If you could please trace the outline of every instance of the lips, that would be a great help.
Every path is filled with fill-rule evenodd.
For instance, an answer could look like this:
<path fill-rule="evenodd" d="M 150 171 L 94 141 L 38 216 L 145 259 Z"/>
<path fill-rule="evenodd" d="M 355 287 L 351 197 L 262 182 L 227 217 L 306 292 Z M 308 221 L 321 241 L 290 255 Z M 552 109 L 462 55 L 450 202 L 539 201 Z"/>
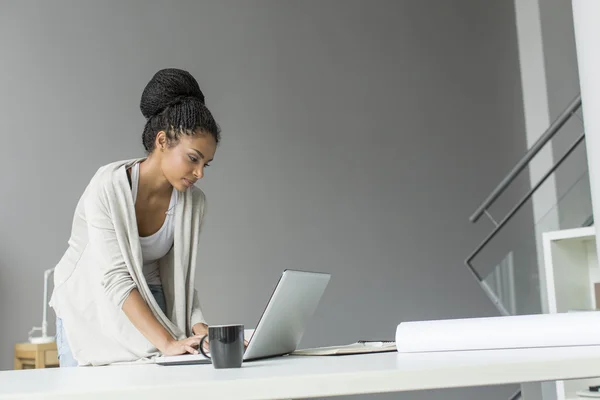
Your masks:
<path fill-rule="evenodd" d="M 190 180 L 186 178 L 183 178 L 183 180 L 186 184 L 189 187 L 193 186 L 195 183 L 195 181 Z"/>

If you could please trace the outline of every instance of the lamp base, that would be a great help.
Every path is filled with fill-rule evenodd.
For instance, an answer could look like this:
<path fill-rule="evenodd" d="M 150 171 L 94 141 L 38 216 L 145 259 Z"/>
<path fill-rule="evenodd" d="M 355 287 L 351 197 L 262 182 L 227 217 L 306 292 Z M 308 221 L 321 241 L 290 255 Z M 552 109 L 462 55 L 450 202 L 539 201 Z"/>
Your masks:
<path fill-rule="evenodd" d="M 30 343 L 37 344 L 50 343 L 55 341 L 55 337 L 53 336 L 39 336 L 37 337 L 30 337 L 29 340 Z"/>

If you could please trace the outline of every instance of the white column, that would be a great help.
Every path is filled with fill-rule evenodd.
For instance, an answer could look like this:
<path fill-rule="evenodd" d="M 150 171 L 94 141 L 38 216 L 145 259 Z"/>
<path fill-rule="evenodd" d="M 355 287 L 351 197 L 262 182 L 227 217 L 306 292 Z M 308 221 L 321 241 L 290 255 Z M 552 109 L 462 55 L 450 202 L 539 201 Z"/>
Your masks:
<path fill-rule="evenodd" d="M 539 0 L 514 0 L 521 80 L 526 140 L 527 149 L 531 147 L 551 124 L 550 116 L 543 41 Z M 533 196 L 531 200 L 533 211 L 533 228 L 534 232 L 538 265 L 529 267 L 537 268 L 539 274 L 543 273 L 544 269 L 543 260 L 543 251 L 541 238 L 543 230 L 555 230 L 559 227 L 558 208 L 553 206 L 557 203 L 555 176 L 553 173 Z M 552 145 L 548 143 L 531 162 L 528 169 L 530 185 L 535 185 L 540 179 L 554 164 Z M 532 382 L 520 384 L 521 393 L 524 400 L 556 400 L 555 390 L 543 388 L 547 383 Z M 541 312 L 548 312 L 544 309 L 546 304 L 545 293 L 540 291 Z M 537 223 L 547 214 L 542 227 Z"/>
<path fill-rule="evenodd" d="M 551 122 L 549 107 L 548 82 L 547 84 L 540 6 L 538 0 L 515 0 L 515 12 L 523 102 L 524 116 L 527 148 L 531 148 L 549 126 Z M 555 177 L 553 173 L 542 186 L 534 194 L 532 200 L 534 223 L 538 222 L 550 212 L 554 214 L 547 230 L 558 229 L 558 216 L 556 207 L 557 199 Z M 531 186 L 535 185 L 541 178 L 554 164 L 553 149 L 549 142 L 531 161 L 528 168 Z M 538 257 L 541 263 L 543 253 L 540 239 Z M 536 232 L 536 238 L 541 238 L 541 232 Z"/>
<path fill-rule="evenodd" d="M 541 14 L 539 0 L 514 0 L 520 68 L 527 149 L 531 148 L 549 126 L 551 122 L 549 107 L 548 84 L 546 78 L 546 72 Z M 533 209 L 534 227 L 538 265 L 528 267 L 533 269 L 537 267 L 538 274 L 543 274 L 545 270 L 543 262 L 542 232 L 559 229 L 558 202 L 555 178 L 553 173 L 540 188 L 534 194 L 531 201 Z M 537 184 L 541 178 L 554 164 L 552 143 L 550 141 L 531 161 L 528 169 L 531 186 Z M 545 292 L 541 291 L 541 304 L 543 313 L 547 312 L 546 305 Z M 540 386 L 536 383 L 528 386 Z"/>
<path fill-rule="evenodd" d="M 573 14 L 579 74 L 583 112 L 591 196 L 595 225 L 597 230 L 600 226 L 600 49 L 599 45 L 600 35 L 600 0 L 573 0 Z M 596 231 L 596 247 L 600 250 L 600 241 L 599 232 Z"/>

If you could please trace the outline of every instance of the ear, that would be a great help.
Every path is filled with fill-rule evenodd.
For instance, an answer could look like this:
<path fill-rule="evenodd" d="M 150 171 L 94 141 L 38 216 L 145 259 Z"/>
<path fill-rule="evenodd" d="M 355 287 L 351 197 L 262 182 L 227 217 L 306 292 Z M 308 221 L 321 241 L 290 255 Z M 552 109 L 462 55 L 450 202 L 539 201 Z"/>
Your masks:
<path fill-rule="evenodd" d="M 167 147 L 168 142 L 167 141 L 167 137 L 165 132 L 163 131 L 159 131 L 156 136 L 155 141 L 155 149 L 160 151 L 164 151 Z"/>

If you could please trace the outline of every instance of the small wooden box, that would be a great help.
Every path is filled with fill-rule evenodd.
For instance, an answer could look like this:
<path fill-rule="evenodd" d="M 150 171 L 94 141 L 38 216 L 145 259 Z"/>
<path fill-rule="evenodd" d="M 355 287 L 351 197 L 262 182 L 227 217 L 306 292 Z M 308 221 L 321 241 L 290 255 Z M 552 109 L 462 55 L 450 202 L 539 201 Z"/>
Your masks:
<path fill-rule="evenodd" d="M 39 344 L 27 343 L 16 343 L 14 349 L 14 370 L 26 369 L 49 368 L 59 366 L 57 347 L 55 342 L 48 343 Z"/>

